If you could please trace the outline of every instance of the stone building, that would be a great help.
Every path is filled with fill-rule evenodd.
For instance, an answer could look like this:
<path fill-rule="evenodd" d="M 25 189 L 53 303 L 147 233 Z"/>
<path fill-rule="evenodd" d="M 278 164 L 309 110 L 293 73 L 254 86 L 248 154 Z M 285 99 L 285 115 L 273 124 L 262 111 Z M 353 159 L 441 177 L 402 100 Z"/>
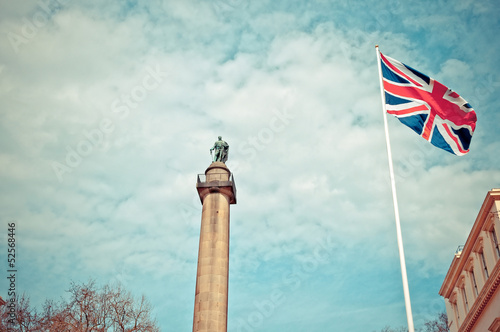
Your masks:
<path fill-rule="evenodd" d="M 488 332 L 500 332 L 500 228 L 500 189 L 493 189 L 488 192 L 470 233 L 463 247 L 459 247 L 452 262 L 439 293 L 445 300 L 449 328 L 451 332 Z"/>

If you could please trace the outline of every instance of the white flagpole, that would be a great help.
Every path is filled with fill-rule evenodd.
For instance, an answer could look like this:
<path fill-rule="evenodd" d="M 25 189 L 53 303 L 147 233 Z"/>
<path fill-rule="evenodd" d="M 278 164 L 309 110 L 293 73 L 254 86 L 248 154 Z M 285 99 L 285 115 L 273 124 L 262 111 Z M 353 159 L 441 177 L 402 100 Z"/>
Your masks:
<path fill-rule="evenodd" d="M 409 291 L 403 244 L 397 199 L 394 172 L 393 167 L 392 154 L 390 144 L 388 128 L 385 95 L 383 85 L 383 78 L 382 73 L 380 53 L 377 44 L 376 49 L 378 65 L 380 84 L 382 104 L 385 132 L 389 167 L 392 190 L 393 202 L 395 215 L 397 238 L 400 260 L 402 278 L 408 326 L 409 332 L 414 332 L 414 328 Z"/>

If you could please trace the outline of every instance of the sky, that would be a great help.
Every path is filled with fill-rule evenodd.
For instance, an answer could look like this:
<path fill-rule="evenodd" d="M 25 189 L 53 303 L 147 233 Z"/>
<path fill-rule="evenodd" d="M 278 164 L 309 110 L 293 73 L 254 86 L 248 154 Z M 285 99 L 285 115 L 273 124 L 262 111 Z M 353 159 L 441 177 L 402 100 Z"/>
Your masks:
<path fill-rule="evenodd" d="M 406 325 L 406 318 L 383 122 L 375 44 L 384 53 L 432 77 L 459 93 L 476 110 L 478 121 L 468 155 L 458 157 L 431 145 L 390 115 L 388 121 L 413 315 L 417 329 L 444 309 L 444 302 L 438 293 L 458 245 L 464 244 L 488 190 L 500 187 L 500 111 L 499 25 L 500 8 L 495 1 L 267 1 L 227 0 L 115 1 L 30 0 L 0 3 L 0 253 L 0 295 L 7 299 L 7 223 L 16 222 L 16 292 L 27 294 L 39 309 L 46 299 L 64 298 L 71 282 L 120 283 L 138 297 L 144 294 L 152 305 L 161 331 L 190 331 L 192 326 L 201 208 L 195 180 L 212 163 L 209 150 L 219 135 L 230 145 L 228 167 L 233 173 L 238 193 L 237 204 L 231 206 L 230 266 L 228 332 L 377 331 L 388 325 L 395 327 Z"/>

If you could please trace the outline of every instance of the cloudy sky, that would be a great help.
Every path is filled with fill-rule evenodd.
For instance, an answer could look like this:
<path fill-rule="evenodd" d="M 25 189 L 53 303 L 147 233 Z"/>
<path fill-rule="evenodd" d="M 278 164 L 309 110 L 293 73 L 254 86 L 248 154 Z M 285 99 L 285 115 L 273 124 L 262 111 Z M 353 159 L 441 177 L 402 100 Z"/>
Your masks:
<path fill-rule="evenodd" d="M 1 3 L 0 18 L 0 216 L 1 252 L 6 255 L 7 223 L 16 222 L 18 291 L 27 293 L 35 306 L 64 295 L 71 281 L 84 282 L 93 277 L 98 283 L 120 282 L 136 296 L 145 295 L 152 303 L 162 331 L 191 331 L 201 208 L 195 187 L 197 173 L 203 173 L 211 162 L 209 149 L 220 134 L 230 144 L 228 166 L 234 174 L 239 204 L 231 206 L 231 233 L 228 331 L 377 331 L 387 325 L 405 326 L 406 320 L 382 116 L 375 47 L 378 43 L 382 52 L 433 77 L 462 95 L 476 110 L 478 120 L 469 155 L 458 157 L 434 147 L 392 117 L 388 117 L 414 319 L 417 327 L 445 308 L 438 292 L 457 246 L 464 243 L 488 189 L 500 187 L 500 114 L 499 110 L 500 70 L 498 66 L 500 9 L 495 1 L 325 1 L 270 1 L 225 0 L 115 1 L 27 0 Z M 0 296 L 7 297 L 7 279 L 0 277 Z M 0 270 L 7 274 L 6 256 Z"/>

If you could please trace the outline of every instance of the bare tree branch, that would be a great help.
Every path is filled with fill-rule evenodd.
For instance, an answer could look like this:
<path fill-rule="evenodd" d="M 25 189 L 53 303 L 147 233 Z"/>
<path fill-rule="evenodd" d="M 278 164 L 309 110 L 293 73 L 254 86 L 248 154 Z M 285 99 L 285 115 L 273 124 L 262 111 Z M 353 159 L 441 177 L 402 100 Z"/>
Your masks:
<path fill-rule="evenodd" d="M 65 332 L 115 332 L 119 331 L 126 332 L 138 331 L 143 332 L 159 332 L 156 320 L 151 317 L 152 307 L 143 295 L 137 302 L 129 292 L 123 289 L 121 285 L 112 286 L 108 284 L 101 288 L 97 287 L 95 281 L 91 280 L 86 283 L 79 284 L 72 282 L 68 291 L 71 298 L 67 301 L 61 300 L 60 302 L 46 301 L 40 314 L 30 307 L 29 298 L 25 296 L 16 299 L 15 308 L 15 319 L 10 320 L 9 309 L 5 306 L 0 307 L 0 332 L 13 330 L 18 331 Z"/>

